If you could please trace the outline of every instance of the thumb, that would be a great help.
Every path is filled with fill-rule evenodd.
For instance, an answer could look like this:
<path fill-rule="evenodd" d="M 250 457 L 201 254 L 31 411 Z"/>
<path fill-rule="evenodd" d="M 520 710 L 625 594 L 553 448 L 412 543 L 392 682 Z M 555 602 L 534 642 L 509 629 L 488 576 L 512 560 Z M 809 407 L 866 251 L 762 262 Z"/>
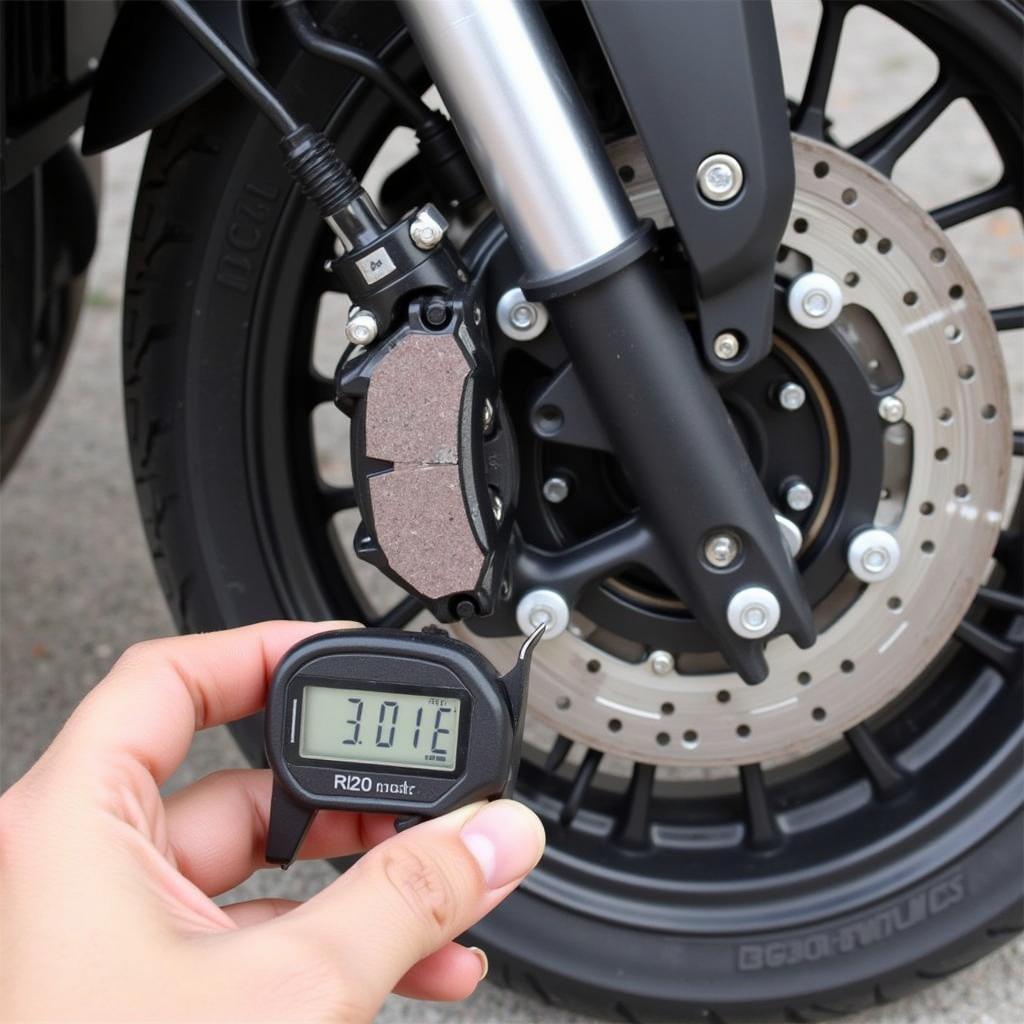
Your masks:
<path fill-rule="evenodd" d="M 410 968 L 478 921 L 512 891 L 539 860 L 544 846 L 544 830 L 539 820 L 528 808 L 509 799 L 467 807 L 389 838 L 362 857 L 358 863 L 334 883 L 274 925 L 312 940 L 337 964 L 338 977 L 349 1005 L 364 1006 L 370 1016 Z"/>

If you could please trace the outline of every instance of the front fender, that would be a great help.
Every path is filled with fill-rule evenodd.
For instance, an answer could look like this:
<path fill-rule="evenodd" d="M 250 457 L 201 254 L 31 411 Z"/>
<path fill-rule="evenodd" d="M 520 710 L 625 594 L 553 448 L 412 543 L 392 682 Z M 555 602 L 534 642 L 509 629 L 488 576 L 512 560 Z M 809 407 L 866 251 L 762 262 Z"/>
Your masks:
<path fill-rule="evenodd" d="M 159 3 L 124 3 L 106 45 L 96 75 L 86 117 L 82 152 L 88 155 L 116 146 L 170 118 L 205 94 L 223 78 L 225 74 Z M 193 5 L 250 65 L 256 64 L 243 0 L 193 0 Z"/>

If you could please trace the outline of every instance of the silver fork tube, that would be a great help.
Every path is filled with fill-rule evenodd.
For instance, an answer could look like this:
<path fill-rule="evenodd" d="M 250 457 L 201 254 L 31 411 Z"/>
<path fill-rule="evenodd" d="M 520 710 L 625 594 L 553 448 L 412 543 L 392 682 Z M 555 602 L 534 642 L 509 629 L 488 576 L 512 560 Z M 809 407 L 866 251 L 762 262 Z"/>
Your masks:
<path fill-rule="evenodd" d="M 477 171 L 523 260 L 527 277 L 534 280 L 562 277 L 606 256 L 636 234 L 638 222 L 611 165 L 538 5 L 530 0 L 403 0 L 401 10 Z"/>

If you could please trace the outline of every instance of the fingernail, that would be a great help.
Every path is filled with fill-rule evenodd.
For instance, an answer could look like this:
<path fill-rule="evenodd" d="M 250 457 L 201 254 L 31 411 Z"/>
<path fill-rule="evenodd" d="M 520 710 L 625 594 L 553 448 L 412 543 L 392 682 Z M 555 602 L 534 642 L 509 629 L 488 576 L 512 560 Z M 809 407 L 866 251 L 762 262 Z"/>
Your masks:
<path fill-rule="evenodd" d="M 544 831 L 538 818 L 524 806 L 510 800 L 500 800 L 486 805 L 464 826 L 460 834 L 463 842 L 478 864 L 489 889 L 496 889 L 518 880 L 530 871 L 540 858 L 544 845 Z"/>
<path fill-rule="evenodd" d="M 484 980 L 488 974 L 489 966 L 488 958 L 483 948 L 475 947 L 468 947 L 469 951 L 475 955 L 480 962 L 480 981 Z"/>

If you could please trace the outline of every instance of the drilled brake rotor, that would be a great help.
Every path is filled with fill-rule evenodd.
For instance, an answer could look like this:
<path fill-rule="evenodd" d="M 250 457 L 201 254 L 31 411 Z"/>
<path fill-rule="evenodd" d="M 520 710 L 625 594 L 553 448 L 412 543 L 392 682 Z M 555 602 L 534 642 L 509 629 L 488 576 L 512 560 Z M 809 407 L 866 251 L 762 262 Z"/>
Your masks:
<path fill-rule="evenodd" d="M 926 213 L 887 180 L 846 153 L 795 135 L 796 194 L 779 268 L 781 276 L 815 269 L 841 282 L 844 310 L 832 330 L 861 366 L 875 397 L 897 396 L 905 411 L 901 421 L 883 426 L 884 482 L 870 523 L 892 530 L 902 554 L 898 570 L 886 581 L 866 586 L 847 573 L 815 607 L 821 633 L 813 650 L 801 651 L 787 636 L 771 641 L 766 651 L 771 674 L 761 686 L 748 687 L 732 672 L 689 672 L 684 658 L 668 674 L 657 675 L 651 657 L 628 661 L 611 652 L 592 622 L 578 616 L 568 632 L 543 644 L 534 662 L 530 698 L 531 718 L 580 743 L 632 761 L 704 769 L 758 762 L 782 763 L 824 747 L 889 703 L 913 682 L 951 637 L 984 579 L 1003 518 L 1011 453 L 1009 392 L 997 336 L 977 286 L 949 240 Z M 616 165 L 631 167 L 630 195 L 638 212 L 664 227 L 671 223 L 646 159 L 635 140 L 624 140 L 611 149 Z M 466 636 L 499 665 L 514 657 L 519 640 Z M 810 332 L 806 359 L 813 362 L 814 331 Z M 830 381 L 817 396 L 827 404 Z"/>

